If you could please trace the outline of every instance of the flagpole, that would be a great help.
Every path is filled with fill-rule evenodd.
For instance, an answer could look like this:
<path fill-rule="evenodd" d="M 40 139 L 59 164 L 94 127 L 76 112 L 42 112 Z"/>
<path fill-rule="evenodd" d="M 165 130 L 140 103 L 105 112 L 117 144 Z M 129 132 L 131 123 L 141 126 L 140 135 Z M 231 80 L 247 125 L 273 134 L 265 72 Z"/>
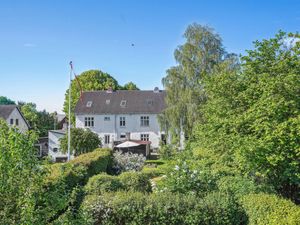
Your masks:
<path fill-rule="evenodd" d="M 68 153 L 67 160 L 70 161 L 70 156 L 71 140 L 71 89 L 72 73 L 72 60 L 70 63 L 70 78 L 69 83 L 70 81 L 69 86 L 69 104 L 68 115 L 69 113 L 68 118 Z"/>

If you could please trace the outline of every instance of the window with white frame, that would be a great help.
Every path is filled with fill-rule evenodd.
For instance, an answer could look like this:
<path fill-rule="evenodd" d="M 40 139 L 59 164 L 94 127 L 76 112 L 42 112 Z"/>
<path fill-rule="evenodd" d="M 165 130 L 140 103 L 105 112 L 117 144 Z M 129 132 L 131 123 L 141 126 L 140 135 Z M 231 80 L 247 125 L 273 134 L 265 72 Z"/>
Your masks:
<path fill-rule="evenodd" d="M 10 119 L 10 125 L 13 125 L 14 121 L 13 119 Z"/>
<path fill-rule="evenodd" d="M 141 134 L 140 137 L 141 140 L 144 141 L 149 141 L 149 134 Z"/>
<path fill-rule="evenodd" d="M 125 117 L 122 117 L 121 115 L 120 120 L 120 127 L 125 127 L 126 126 Z"/>
<path fill-rule="evenodd" d="M 126 134 L 122 133 L 120 135 L 120 139 L 125 139 L 126 138 Z"/>
<path fill-rule="evenodd" d="M 104 142 L 105 144 L 109 144 L 110 142 L 110 135 L 105 135 L 104 138 Z"/>
<path fill-rule="evenodd" d="M 149 116 L 141 116 L 140 120 L 141 118 L 141 123 L 140 123 L 142 127 L 148 127 L 149 125 Z"/>
<path fill-rule="evenodd" d="M 92 101 L 88 101 L 86 105 L 86 107 L 91 107 L 92 105 Z"/>
<path fill-rule="evenodd" d="M 104 121 L 110 121 L 110 117 L 109 116 L 105 116 L 104 119 Z"/>
<path fill-rule="evenodd" d="M 17 118 L 15 121 L 15 125 L 18 126 L 19 124 L 19 120 Z"/>
<path fill-rule="evenodd" d="M 94 117 L 85 117 L 85 127 L 94 127 Z"/>

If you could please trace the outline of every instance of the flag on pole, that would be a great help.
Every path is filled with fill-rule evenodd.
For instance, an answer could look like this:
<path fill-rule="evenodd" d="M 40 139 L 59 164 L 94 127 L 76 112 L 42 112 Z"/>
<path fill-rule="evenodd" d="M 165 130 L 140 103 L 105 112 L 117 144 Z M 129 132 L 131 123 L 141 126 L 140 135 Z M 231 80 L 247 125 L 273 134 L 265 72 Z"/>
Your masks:
<path fill-rule="evenodd" d="M 70 60 L 70 65 L 72 73 L 73 73 L 77 84 L 80 90 L 80 97 L 81 103 L 83 103 L 83 99 L 82 94 L 83 93 L 81 85 L 79 80 L 77 76 L 74 71 L 73 66 L 72 60 L 71 62 Z"/>

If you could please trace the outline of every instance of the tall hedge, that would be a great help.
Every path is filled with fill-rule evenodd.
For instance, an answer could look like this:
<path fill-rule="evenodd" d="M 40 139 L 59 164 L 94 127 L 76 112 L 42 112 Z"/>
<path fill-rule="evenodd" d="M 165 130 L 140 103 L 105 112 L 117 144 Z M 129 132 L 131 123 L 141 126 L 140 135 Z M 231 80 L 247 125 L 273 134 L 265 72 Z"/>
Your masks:
<path fill-rule="evenodd" d="M 99 195 L 87 195 L 82 205 L 83 212 L 87 213 L 94 224 L 118 225 L 133 224 L 155 225 L 168 224 L 168 225 L 177 224 L 187 225 L 194 224 L 245 224 L 247 220 L 246 216 L 240 206 L 231 199 L 230 196 L 219 193 L 213 193 L 202 199 L 197 198 L 194 196 L 170 193 L 150 194 L 144 194 L 140 192 L 112 192 Z"/>
<path fill-rule="evenodd" d="M 97 149 L 92 152 L 84 154 L 66 163 L 52 164 L 49 169 L 50 174 L 45 183 L 43 191 L 41 190 L 43 196 L 41 199 L 40 206 L 37 210 L 37 216 L 40 216 L 39 220 L 42 221 L 50 222 L 56 219 L 67 210 L 68 206 L 81 203 L 76 203 L 82 194 L 81 193 L 80 187 L 84 185 L 90 177 L 98 173 L 106 172 L 111 163 L 111 150 L 107 149 Z"/>

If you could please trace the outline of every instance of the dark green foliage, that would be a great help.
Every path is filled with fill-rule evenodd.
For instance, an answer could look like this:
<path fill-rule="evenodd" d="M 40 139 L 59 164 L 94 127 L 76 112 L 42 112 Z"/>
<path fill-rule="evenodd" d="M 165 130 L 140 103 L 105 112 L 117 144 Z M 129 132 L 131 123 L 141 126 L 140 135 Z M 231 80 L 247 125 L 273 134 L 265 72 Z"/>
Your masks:
<path fill-rule="evenodd" d="M 218 193 L 211 194 L 203 199 L 199 199 L 192 196 L 170 193 L 145 195 L 137 192 L 118 192 L 114 193 L 107 193 L 99 196 L 93 195 L 87 196 L 81 208 L 90 215 L 94 220 L 94 224 L 146 224 L 196 224 L 245 224 L 246 218 L 243 211 L 229 196 Z"/>
<path fill-rule="evenodd" d="M 151 186 L 148 175 L 141 172 L 125 172 L 118 176 L 122 184 L 124 185 L 126 191 L 127 190 L 132 190 L 140 192 L 151 192 Z"/>
<path fill-rule="evenodd" d="M 263 194 L 250 194 L 245 196 L 241 199 L 241 203 L 246 212 L 249 219 L 249 225 L 261 224 L 265 224 L 276 225 L 280 224 L 293 225 L 300 224 L 300 207 L 288 200 L 283 199 L 275 195 Z"/>
<path fill-rule="evenodd" d="M 159 158 L 165 160 L 169 160 L 175 157 L 176 153 L 177 153 L 176 148 L 172 147 L 174 146 L 168 145 L 161 145 L 158 152 L 159 154 Z"/>
<path fill-rule="evenodd" d="M 4 96 L 0 96 L 0 105 L 15 105 L 15 102 L 12 100 Z"/>
<path fill-rule="evenodd" d="M 98 135 L 90 130 L 91 129 L 76 128 L 72 128 L 71 131 L 71 149 L 75 156 L 81 155 L 81 154 L 90 152 L 97 148 L 101 145 L 101 141 Z M 63 152 L 67 152 L 68 146 L 68 136 L 66 135 L 60 139 L 60 146 Z"/>
<path fill-rule="evenodd" d="M 123 184 L 120 180 L 120 178 L 116 176 L 112 176 L 104 173 L 105 174 L 99 174 L 92 177 L 89 180 L 85 187 L 85 189 L 86 193 L 91 194 L 96 194 L 100 195 L 101 193 L 108 192 L 112 192 L 120 190 L 122 190 L 125 188 Z"/>

